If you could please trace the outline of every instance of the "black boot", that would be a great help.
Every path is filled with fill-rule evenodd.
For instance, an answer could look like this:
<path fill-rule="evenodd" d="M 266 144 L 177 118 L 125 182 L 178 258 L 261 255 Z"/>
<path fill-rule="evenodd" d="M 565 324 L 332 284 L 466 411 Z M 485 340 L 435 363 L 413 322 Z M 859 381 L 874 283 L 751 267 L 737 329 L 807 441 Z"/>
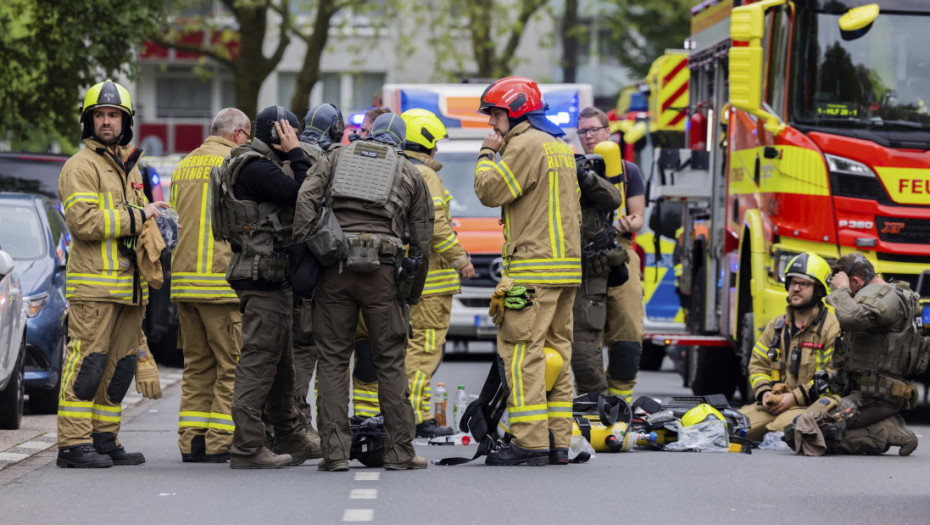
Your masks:
<path fill-rule="evenodd" d="M 569 464 L 568 453 L 568 448 L 552 448 L 549 452 L 549 465 L 565 465 Z"/>
<path fill-rule="evenodd" d="M 81 444 L 70 447 L 65 447 L 59 448 L 57 463 L 57 467 L 68 468 L 105 468 L 113 466 L 114 462 L 108 455 L 101 454 L 96 451 L 92 445 L 88 444 Z"/>
<path fill-rule="evenodd" d="M 127 452 L 122 445 L 117 445 L 115 435 L 111 433 L 100 433 L 91 435 L 94 443 L 94 447 L 98 453 L 107 455 L 112 459 L 113 465 L 119 466 L 144 464 L 145 460 L 144 455 L 139 452 Z"/>
<path fill-rule="evenodd" d="M 422 437 L 431 438 L 435 437 L 453 435 L 454 431 L 451 427 L 438 425 L 436 419 L 430 419 L 416 425 L 416 437 Z"/>
<path fill-rule="evenodd" d="M 549 464 L 549 450 L 526 450 L 514 444 L 503 445 L 499 450 L 488 453 L 486 460 L 486 464 L 496 466 L 514 466 L 519 465 L 540 466 Z"/>
<path fill-rule="evenodd" d="M 197 462 L 197 463 L 206 461 L 205 435 L 195 435 L 191 441 L 190 448 L 190 453 L 181 453 L 182 458 L 182 462 Z"/>

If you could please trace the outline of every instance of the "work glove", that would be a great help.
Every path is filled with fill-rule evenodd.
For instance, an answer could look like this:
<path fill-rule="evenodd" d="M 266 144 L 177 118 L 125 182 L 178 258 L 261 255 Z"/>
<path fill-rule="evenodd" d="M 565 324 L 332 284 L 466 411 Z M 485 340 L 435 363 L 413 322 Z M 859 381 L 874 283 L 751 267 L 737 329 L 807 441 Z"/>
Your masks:
<path fill-rule="evenodd" d="M 509 309 L 516 310 L 521 310 L 524 308 L 533 304 L 528 295 L 534 293 L 534 289 L 528 289 L 523 286 L 518 285 L 512 287 L 506 294 L 504 300 L 504 306 Z"/>
<path fill-rule="evenodd" d="M 143 397 L 151 399 L 158 399 L 162 397 L 158 370 L 154 359 L 147 349 L 140 349 L 138 355 L 136 375 L 136 389 Z"/>
<path fill-rule="evenodd" d="M 490 307 L 488 313 L 495 325 L 498 326 L 502 323 L 505 309 L 505 298 L 507 293 L 513 286 L 514 280 L 508 277 L 501 277 L 500 281 L 492 294 L 490 301 Z"/>

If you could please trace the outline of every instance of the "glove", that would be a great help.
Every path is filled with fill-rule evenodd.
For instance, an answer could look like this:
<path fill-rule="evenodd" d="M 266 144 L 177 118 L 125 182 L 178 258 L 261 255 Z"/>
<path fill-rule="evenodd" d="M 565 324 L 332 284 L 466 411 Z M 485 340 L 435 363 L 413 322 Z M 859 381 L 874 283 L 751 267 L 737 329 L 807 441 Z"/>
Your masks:
<path fill-rule="evenodd" d="M 493 323 L 498 326 L 502 323 L 505 309 L 505 297 L 508 291 L 513 287 L 514 281 L 508 277 L 502 277 L 491 297 L 490 302 L 490 306 L 488 314 L 492 319 Z"/>
<path fill-rule="evenodd" d="M 143 397 L 151 399 L 158 399 L 162 397 L 157 366 L 154 359 L 147 349 L 139 350 L 139 356 L 137 361 L 136 380 L 136 389 Z"/>
<path fill-rule="evenodd" d="M 596 276 L 602 276 L 608 274 L 610 271 L 610 266 L 608 256 L 606 251 L 598 252 L 598 253 L 590 259 L 589 264 L 591 275 Z"/>

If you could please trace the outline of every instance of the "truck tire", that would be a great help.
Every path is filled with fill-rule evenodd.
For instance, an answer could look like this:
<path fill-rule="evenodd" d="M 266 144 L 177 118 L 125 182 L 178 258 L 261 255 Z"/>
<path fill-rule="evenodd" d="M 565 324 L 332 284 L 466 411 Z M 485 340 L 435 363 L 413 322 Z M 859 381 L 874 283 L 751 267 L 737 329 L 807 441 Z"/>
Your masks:
<path fill-rule="evenodd" d="M 738 378 L 742 377 L 738 371 L 738 361 L 732 352 L 724 348 L 712 348 L 690 347 L 689 352 L 689 364 L 692 375 L 690 383 L 693 394 L 699 396 L 717 394 L 724 394 L 728 399 L 732 398 L 736 388 Z"/>
<path fill-rule="evenodd" d="M 25 395 L 25 383 L 24 379 L 25 371 L 25 362 L 24 358 L 26 350 L 26 338 L 24 333 L 22 340 L 16 367 L 5 389 L 0 392 L 0 429 L 13 430 L 20 428 L 23 416 Z"/>

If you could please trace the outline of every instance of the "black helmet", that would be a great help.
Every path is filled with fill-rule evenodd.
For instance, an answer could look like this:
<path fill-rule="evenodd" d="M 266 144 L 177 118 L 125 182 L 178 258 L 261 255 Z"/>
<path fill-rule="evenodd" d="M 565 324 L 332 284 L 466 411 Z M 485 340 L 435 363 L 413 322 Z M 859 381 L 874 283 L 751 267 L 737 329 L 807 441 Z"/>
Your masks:
<path fill-rule="evenodd" d="M 393 145 L 399 149 L 403 149 L 405 145 L 406 135 L 406 126 L 402 117 L 394 113 L 385 113 L 376 118 L 372 125 L 371 132 L 371 138 L 376 141 Z"/>
<path fill-rule="evenodd" d="M 380 467 L 384 465 L 384 450 L 386 442 L 386 432 L 384 428 L 383 416 L 379 415 L 351 423 L 352 440 L 349 458 L 357 460 L 367 467 Z"/>
<path fill-rule="evenodd" d="M 309 110 L 305 117 L 305 126 L 301 136 L 312 140 L 316 140 L 324 150 L 332 144 L 341 142 L 345 127 L 344 121 L 341 112 L 335 105 L 327 103 L 323 103 L 314 106 Z"/>
<path fill-rule="evenodd" d="M 274 123 L 286 119 L 295 128 L 299 130 L 300 124 L 296 115 L 285 108 L 281 106 L 268 106 L 257 114 L 254 128 L 255 132 L 254 137 L 265 144 L 280 144 L 280 139 L 274 126 Z"/>

